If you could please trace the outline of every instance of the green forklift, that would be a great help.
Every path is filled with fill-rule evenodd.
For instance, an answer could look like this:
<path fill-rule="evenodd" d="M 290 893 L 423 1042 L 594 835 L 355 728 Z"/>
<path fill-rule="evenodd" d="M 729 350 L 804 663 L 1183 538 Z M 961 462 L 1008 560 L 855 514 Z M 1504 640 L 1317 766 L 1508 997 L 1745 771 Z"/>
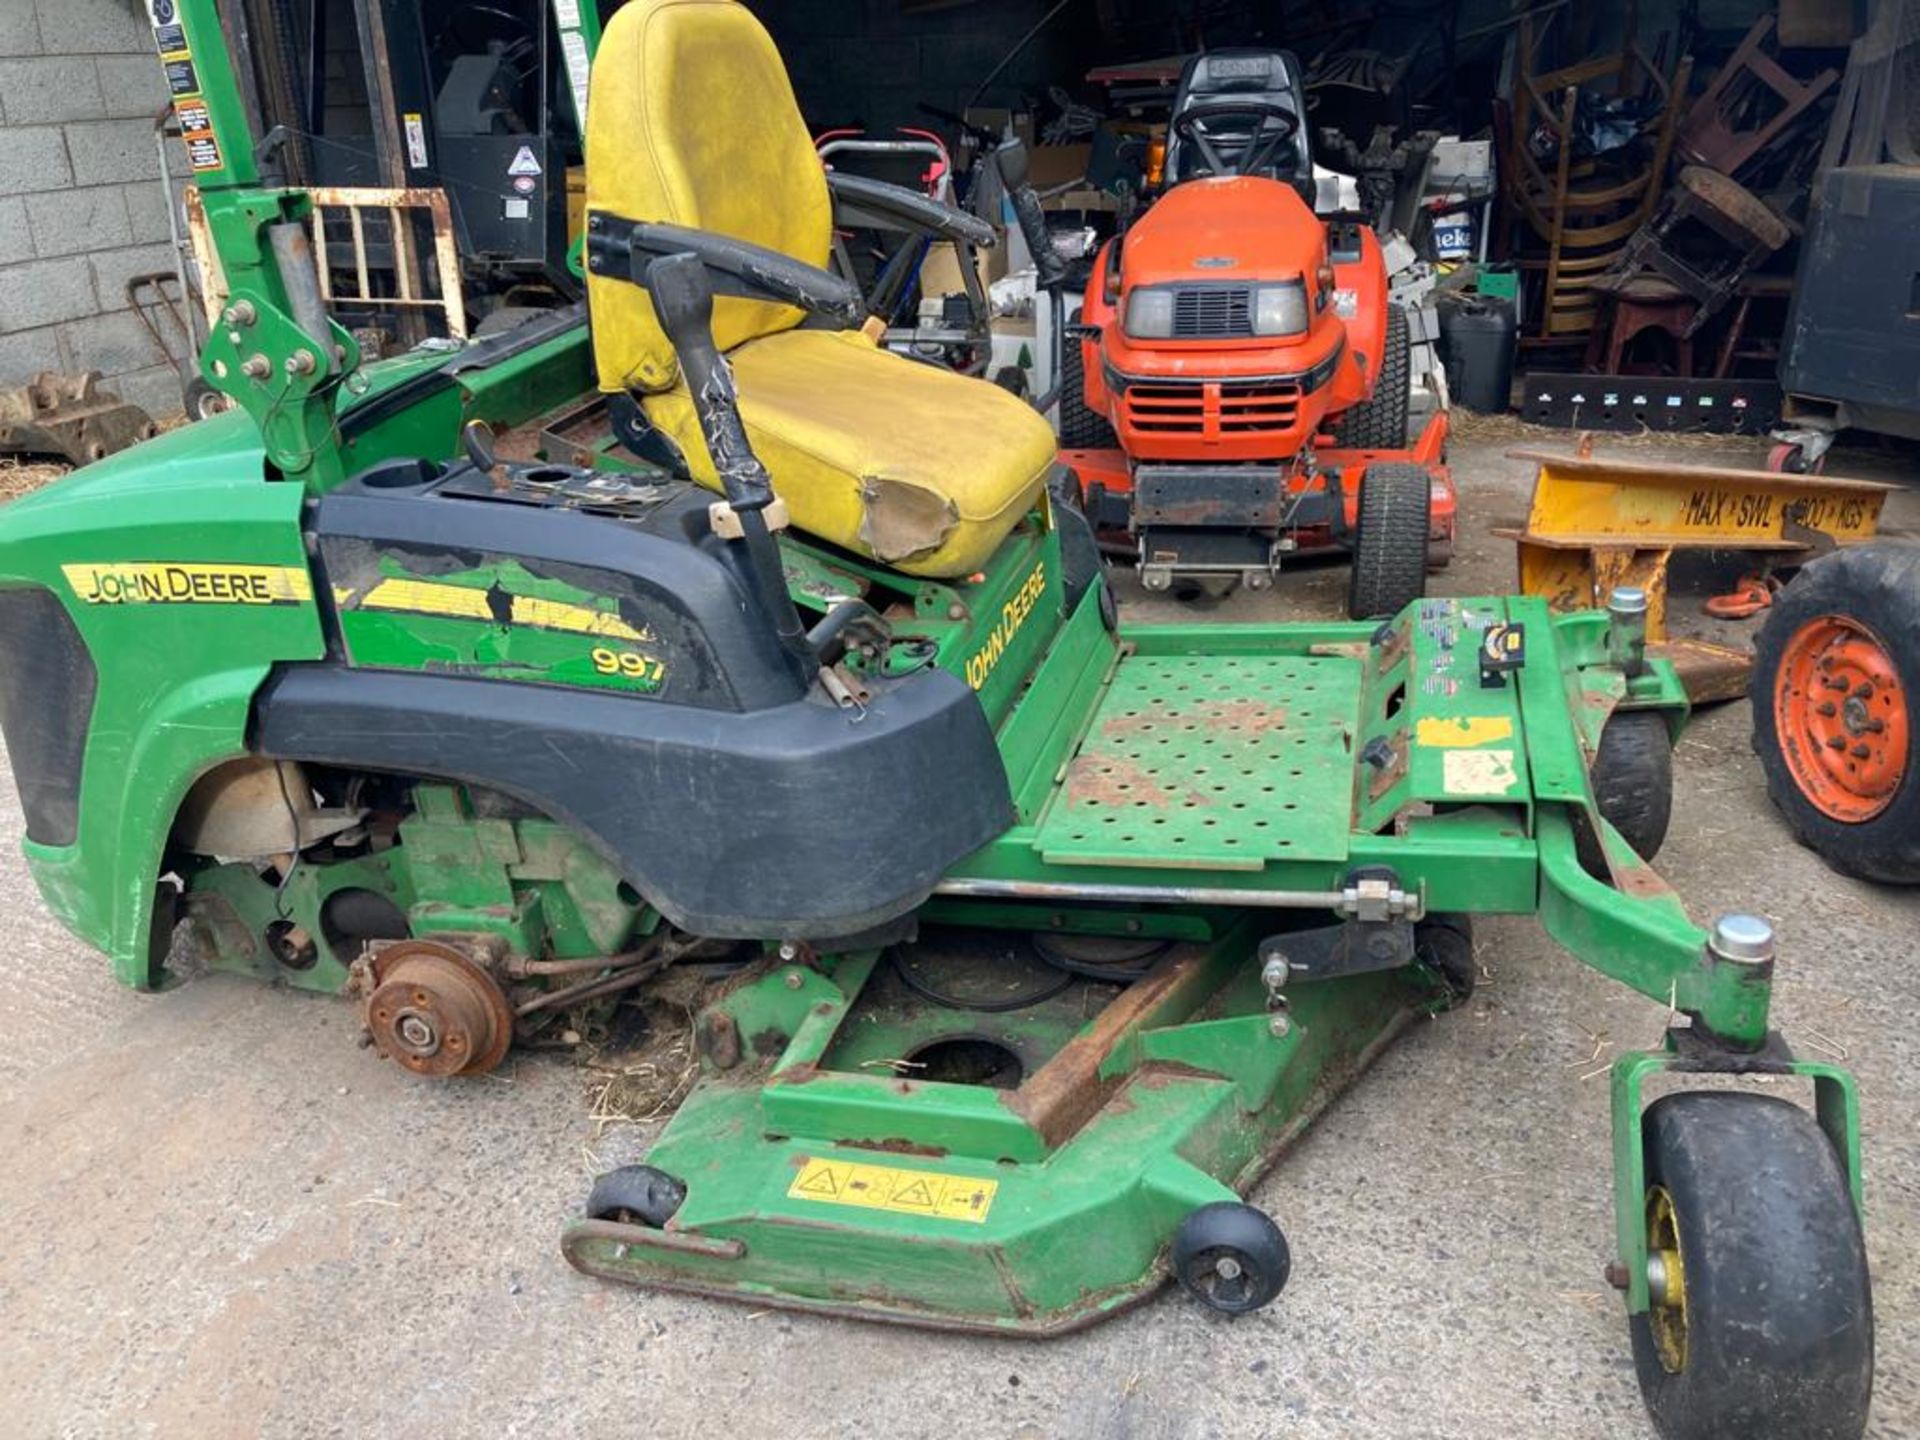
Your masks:
<path fill-rule="evenodd" d="M 1386 622 L 1124 627 L 1047 425 L 1008 391 L 879 349 L 852 287 L 827 271 L 836 199 L 931 228 L 967 224 L 914 195 L 822 173 L 772 41 L 735 0 L 634 0 L 611 18 L 595 58 L 587 147 L 587 302 L 492 338 L 366 365 L 318 303 L 302 191 L 260 186 L 210 0 L 179 0 L 155 26 L 163 54 L 210 57 L 193 75 L 202 195 L 233 293 L 200 364 L 237 409 L 96 464 L 0 512 L 0 720 L 25 811 L 27 857 L 47 907 L 138 989 L 167 984 L 169 954 L 355 1000 L 377 1054 L 425 1077 L 475 1075 L 590 1008 L 666 984 L 692 994 L 699 1079 L 642 1164 L 602 1176 L 561 1248 L 587 1274 L 728 1299 L 958 1331 L 1053 1336 L 1148 1299 L 1169 1277 L 1205 1307 L 1238 1314 L 1274 1301 L 1291 1266 L 1281 1226 L 1241 1198 L 1325 1104 L 1410 1022 L 1461 1003 L 1476 977 L 1470 914 L 1534 914 L 1578 960 L 1671 1007 L 1665 1045 L 1612 1068 L 1614 1234 L 1605 1247 L 1651 1414 L 1663 1436 L 1859 1437 L 1873 1369 L 1856 1090 L 1845 1070 L 1795 1056 L 1767 1022 L 1775 949 L 1765 921 L 1737 914 L 1700 929 L 1647 863 L 1665 831 L 1682 687 L 1644 648 L 1644 596 L 1617 590 L 1607 611 L 1557 615 L 1532 598 L 1423 599 Z M 1800 1079 L 1810 1110 L 1728 1080 Z"/>

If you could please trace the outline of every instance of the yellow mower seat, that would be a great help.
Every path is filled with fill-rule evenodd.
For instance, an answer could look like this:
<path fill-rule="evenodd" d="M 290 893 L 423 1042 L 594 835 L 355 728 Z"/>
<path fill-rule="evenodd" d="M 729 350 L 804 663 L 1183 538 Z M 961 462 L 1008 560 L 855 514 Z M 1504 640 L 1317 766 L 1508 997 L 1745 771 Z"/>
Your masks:
<path fill-rule="evenodd" d="M 715 301 L 714 335 L 734 371 L 742 420 L 797 528 L 915 575 L 950 579 L 979 569 L 1037 497 L 1056 450 L 1046 421 L 1003 388 L 881 351 L 860 332 L 799 328 L 803 312 L 773 303 L 722 297 Z M 595 57 L 586 137 L 587 209 L 621 217 L 697 228 L 766 246 L 818 267 L 828 262 L 832 217 L 825 179 L 776 48 L 755 17 L 735 0 L 633 0 L 613 14 Z M 720 489 L 689 395 L 645 291 L 631 282 L 589 273 L 587 283 L 596 363 L 602 390 L 636 392 L 649 421 L 680 445 L 696 481 Z"/>

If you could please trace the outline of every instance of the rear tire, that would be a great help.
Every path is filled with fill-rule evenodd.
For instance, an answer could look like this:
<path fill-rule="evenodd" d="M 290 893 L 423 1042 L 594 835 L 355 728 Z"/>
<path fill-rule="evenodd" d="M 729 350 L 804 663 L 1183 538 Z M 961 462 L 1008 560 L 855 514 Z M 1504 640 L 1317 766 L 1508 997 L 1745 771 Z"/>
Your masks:
<path fill-rule="evenodd" d="M 1874 1337 L 1870 1282 L 1861 1228 L 1843 1165 L 1823 1130 L 1805 1110 L 1778 1098 L 1745 1093 L 1690 1091 L 1662 1097 L 1649 1108 L 1643 1121 L 1650 1247 L 1678 1255 L 1679 1297 L 1629 1320 L 1636 1372 L 1650 1416 L 1663 1440 L 1855 1440 L 1865 1431 L 1872 1390 Z"/>
<path fill-rule="evenodd" d="M 1427 574 L 1432 482 L 1425 468 L 1414 464 L 1394 462 L 1369 465 L 1360 481 L 1358 522 L 1352 539 L 1348 615 L 1355 620 L 1390 618 L 1424 595 Z"/>
<path fill-rule="evenodd" d="M 1369 399 L 1345 412 L 1334 434 L 1340 448 L 1400 450 L 1409 444 L 1411 346 L 1408 320 L 1404 308 L 1389 303 L 1383 351 Z"/>
<path fill-rule="evenodd" d="M 1068 335 L 1061 346 L 1062 359 L 1059 398 L 1059 439 L 1063 449 L 1118 449 L 1119 440 L 1107 418 L 1089 409 L 1085 402 L 1084 367 L 1082 345 L 1078 338 Z"/>
<path fill-rule="evenodd" d="M 1842 873 L 1879 883 L 1920 884 L 1920 544 L 1879 540 L 1814 559 L 1776 598 L 1758 636 L 1752 685 L 1753 746 L 1760 760 L 1770 798 L 1797 838 Z M 1822 704 L 1835 707 L 1831 717 L 1819 713 Z"/>

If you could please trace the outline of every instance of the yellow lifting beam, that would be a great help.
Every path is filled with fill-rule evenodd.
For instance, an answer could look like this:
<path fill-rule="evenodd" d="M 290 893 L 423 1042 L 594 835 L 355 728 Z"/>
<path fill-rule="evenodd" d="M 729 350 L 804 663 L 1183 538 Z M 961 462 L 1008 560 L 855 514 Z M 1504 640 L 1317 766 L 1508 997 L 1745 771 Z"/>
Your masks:
<path fill-rule="evenodd" d="M 1583 437 L 1575 454 L 1518 449 L 1508 457 L 1532 461 L 1538 467 L 1525 529 L 1497 528 L 1494 534 L 1517 541 L 1520 592 L 1545 597 L 1556 611 L 1599 607 L 1619 585 L 1640 586 L 1647 594 L 1649 645 L 1674 661 L 1694 701 L 1734 698 L 1745 691 L 1751 656 L 1743 650 L 1669 635 L 1666 622 L 1667 570 L 1673 551 L 1685 549 L 1752 552 L 1766 569 L 1777 563 L 1797 564 L 1817 553 L 1874 537 L 1889 486 L 1869 481 L 1595 457 L 1590 437 Z"/>

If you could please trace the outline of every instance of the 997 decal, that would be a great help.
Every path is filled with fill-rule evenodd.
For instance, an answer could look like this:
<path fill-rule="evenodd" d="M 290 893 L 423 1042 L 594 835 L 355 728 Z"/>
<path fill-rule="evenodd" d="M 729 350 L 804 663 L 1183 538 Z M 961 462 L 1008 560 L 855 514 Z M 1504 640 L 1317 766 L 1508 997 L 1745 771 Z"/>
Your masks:
<path fill-rule="evenodd" d="M 596 674 L 626 682 L 630 687 L 651 692 L 659 689 L 665 681 L 666 667 L 663 661 L 636 651 L 614 649 L 607 647 L 594 647 L 589 654 Z"/>

